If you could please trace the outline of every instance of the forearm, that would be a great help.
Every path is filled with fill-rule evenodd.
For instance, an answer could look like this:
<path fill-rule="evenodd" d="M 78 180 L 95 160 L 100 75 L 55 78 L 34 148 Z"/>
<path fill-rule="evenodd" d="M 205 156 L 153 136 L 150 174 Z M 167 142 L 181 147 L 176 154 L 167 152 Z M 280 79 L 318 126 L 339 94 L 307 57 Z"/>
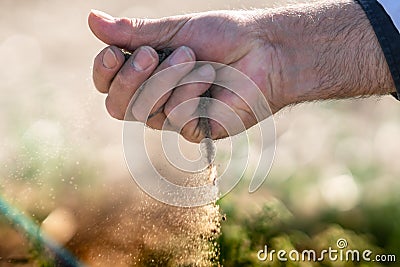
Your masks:
<path fill-rule="evenodd" d="M 285 89 L 282 96 L 285 100 L 285 104 L 292 104 L 307 101 L 387 94 L 396 90 L 382 50 L 371 26 L 363 10 L 356 2 L 348 0 L 328 0 L 299 6 L 277 9 L 260 16 L 268 32 L 263 37 L 279 50 L 282 69 L 281 84 Z"/>

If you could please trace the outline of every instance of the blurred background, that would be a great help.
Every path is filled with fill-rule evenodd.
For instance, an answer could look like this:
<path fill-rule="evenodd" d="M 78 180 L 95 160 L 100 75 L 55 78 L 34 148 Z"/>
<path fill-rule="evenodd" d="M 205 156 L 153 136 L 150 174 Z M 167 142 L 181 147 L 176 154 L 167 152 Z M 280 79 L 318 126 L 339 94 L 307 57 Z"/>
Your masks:
<path fill-rule="evenodd" d="M 284 1 L 252 0 L 186 1 L 182 0 L 154 1 L 22 1 L 0 0 L 0 58 L 2 62 L 0 69 L 0 204 L 0 266 L 49 266 L 48 259 L 43 255 L 41 246 L 11 218 L 19 212 L 41 227 L 76 257 L 90 266 L 129 266 L 137 264 L 138 231 L 149 222 L 136 216 L 143 200 L 125 165 L 122 146 L 122 123 L 109 117 L 103 105 L 105 97 L 96 91 L 91 80 L 91 66 L 93 58 L 104 47 L 91 33 L 87 25 L 87 16 L 91 8 L 102 10 L 115 16 L 144 17 L 158 17 L 217 9 L 258 8 L 281 5 Z M 257 252 L 266 245 L 271 249 L 314 249 L 318 251 L 335 246 L 338 238 L 345 238 L 350 249 L 370 249 L 376 254 L 394 254 L 400 259 L 400 168 L 397 162 L 400 152 L 400 104 L 390 97 L 306 104 L 286 109 L 276 115 L 277 141 L 276 157 L 269 178 L 255 194 L 247 193 L 247 184 L 241 184 L 219 202 L 221 213 L 226 215 L 218 242 L 220 257 L 219 262 L 225 266 L 387 266 L 376 262 L 366 263 L 261 262 L 257 260 Z M 158 264 L 149 262 L 142 264 L 149 266 Z"/>

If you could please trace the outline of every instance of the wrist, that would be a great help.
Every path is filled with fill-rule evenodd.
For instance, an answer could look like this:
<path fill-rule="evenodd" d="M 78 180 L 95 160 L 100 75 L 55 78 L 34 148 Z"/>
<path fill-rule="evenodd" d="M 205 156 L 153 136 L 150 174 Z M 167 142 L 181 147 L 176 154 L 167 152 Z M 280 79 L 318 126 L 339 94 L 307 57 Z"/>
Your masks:
<path fill-rule="evenodd" d="M 364 12 L 358 4 L 350 0 L 341 0 L 339 1 L 327 1 L 295 6 L 288 8 L 271 9 L 258 15 L 261 35 L 265 42 L 279 50 L 279 61 L 281 65 L 280 86 L 278 94 L 281 98 L 283 106 L 306 101 L 374 95 L 386 94 L 393 91 L 394 85 L 382 51 L 371 26 Z"/>

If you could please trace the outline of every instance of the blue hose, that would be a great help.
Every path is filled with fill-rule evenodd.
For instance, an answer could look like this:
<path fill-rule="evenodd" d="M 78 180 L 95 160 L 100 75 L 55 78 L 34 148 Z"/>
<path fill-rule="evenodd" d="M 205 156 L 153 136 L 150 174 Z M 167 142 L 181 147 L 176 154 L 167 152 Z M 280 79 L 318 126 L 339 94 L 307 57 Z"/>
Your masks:
<path fill-rule="evenodd" d="M 63 248 L 54 241 L 40 233 L 40 229 L 36 223 L 31 219 L 16 208 L 9 204 L 0 194 L 0 214 L 3 214 L 13 225 L 17 226 L 20 230 L 24 232 L 31 241 L 37 242 L 43 246 L 51 256 L 54 260 L 55 266 L 70 267 L 84 267 L 84 264 L 78 260 L 69 252 Z"/>

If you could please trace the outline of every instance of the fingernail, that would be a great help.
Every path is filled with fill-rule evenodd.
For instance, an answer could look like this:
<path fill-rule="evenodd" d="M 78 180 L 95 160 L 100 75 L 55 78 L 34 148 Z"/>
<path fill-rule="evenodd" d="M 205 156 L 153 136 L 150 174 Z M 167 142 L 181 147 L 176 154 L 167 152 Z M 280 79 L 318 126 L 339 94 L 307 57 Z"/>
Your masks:
<path fill-rule="evenodd" d="M 155 63 L 155 58 L 148 47 L 141 47 L 135 55 L 133 60 L 132 63 L 133 67 L 138 71 L 143 71 L 145 70 Z"/>
<path fill-rule="evenodd" d="M 102 62 L 105 68 L 111 69 L 115 67 L 117 64 L 117 60 L 116 56 L 114 52 L 111 48 L 107 48 L 107 49 L 103 56 Z"/>
<path fill-rule="evenodd" d="M 214 70 L 212 66 L 208 64 L 207 64 L 205 65 L 204 65 L 197 69 L 198 73 L 202 76 L 205 77 L 209 77 L 213 74 Z"/>
<path fill-rule="evenodd" d="M 193 57 L 188 47 L 184 46 L 178 48 L 173 54 L 170 60 L 170 64 L 173 65 L 175 65 L 190 61 L 194 58 Z"/>
<path fill-rule="evenodd" d="M 98 10 L 92 9 L 91 12 L 92 13 L 96 16 L 105 20 L 114 21 L 115 19 L 114 17 L 104 12 Z"/>

